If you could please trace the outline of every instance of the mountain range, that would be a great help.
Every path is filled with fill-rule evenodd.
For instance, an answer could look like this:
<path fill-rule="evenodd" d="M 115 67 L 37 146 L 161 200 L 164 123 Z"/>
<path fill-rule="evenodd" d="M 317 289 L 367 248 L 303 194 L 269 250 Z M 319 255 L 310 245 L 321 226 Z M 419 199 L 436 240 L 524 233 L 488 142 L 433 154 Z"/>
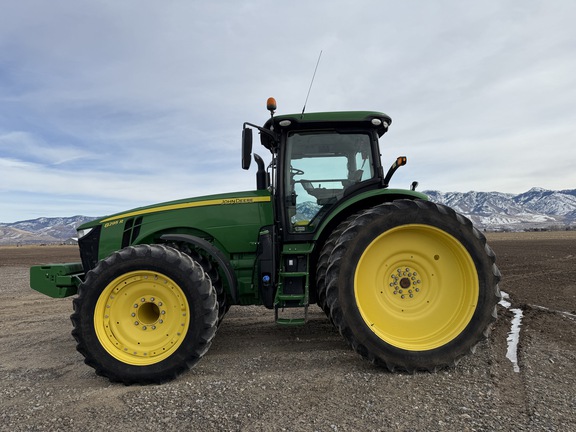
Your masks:
<path fill-rule="evenodd" d="M 489 231 L 563 230 L 576 228 L 576 189 L 555 191 L 539 188 L 533 188 L 521 194 L 513 194 L 497 192 L 452 192 L 424 191 L 432 201 L 447 205 L 471 219 L 478 229 Z M 60 243 L 73 242 L 76 235 L 76 227 L 95 218 L 86 216 L 74 216 L 57 218 L 40 218 L 11 223 L 0 223 L 0 245 Z M 317 203 L 305 202 L 298 207 L 299 218 L 309 218 L 318 211 Z"/>
<path fill-rule="evenodd" d="M 82 224 L 96 218 L 85 216 L 73 216 L 71 217 L 64 217 L 50 218 L 44 217 L 11 223 L 0 223 L 0 245 L 37 244 L 70 243 L 74 242 L 73 238 L 77 237 L 76 228 Z"/>
<path fill-rule="evenodd" d="M 510 231 L 557 230 L 576 229 L 576 189 L 570 190 L 553 191 L 540 188 L 533 188 L 527 192 L 517 195 L 498 192 L 441 192 L 432 190 L 424 191 L 431 200 L 448 206 L 472 220 L 477 228 L 487 231 Z M 320 207 L 312 202 L 304 202 L 298 208 L 296 219 L 311 219 L 318 211 Z"/>

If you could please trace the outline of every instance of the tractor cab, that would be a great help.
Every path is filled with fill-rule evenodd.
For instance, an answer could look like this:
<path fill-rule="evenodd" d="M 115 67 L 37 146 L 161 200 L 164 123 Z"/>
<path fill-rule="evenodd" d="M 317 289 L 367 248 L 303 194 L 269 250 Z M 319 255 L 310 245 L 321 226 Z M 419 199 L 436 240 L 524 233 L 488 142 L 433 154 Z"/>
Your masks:
<path fill-rule="evenodd" d="M 313 232 L 317 227 L 319 222 L 332 206 L 351 193 L 377 178 L 378 167 L 373 166 L 375 159 L 372 152 L 375 147 L 373 138 L 370 133 L 332 130 L 316 131 L 296 131 L 287 132 L 283 155 L 280 195 L 284 197 L 284 215 L 285 225 L 290 233 Z"/>
<path fill-rule="evenodd" d="M 243 169 L 249 169 L 252 149 L 252 127 L 259 131 L 261 144 L 272 153 L 272 160 L 266 173 L 261 156 L 253 154 L 258 165 L 257 184 L 259 189 L 270 189 L 275 196 L 277 217 L 284 230 L 286 240 L 302 239 L 306 233 L 311 238 L 327 215 L 343 201 L 370 190 L 385 188 L 393 172 L 406 161 L 401 157 L 385 177 L 381 165 L 378 139 L 387 131 L 391 121 L 390 117 L 380 112 L 360 111 L 315 113 L 274 116 L 275 101 L 268 101 L 271 118 L 261 127 L 248 123 L 244 123 L 243 138 Z"/>

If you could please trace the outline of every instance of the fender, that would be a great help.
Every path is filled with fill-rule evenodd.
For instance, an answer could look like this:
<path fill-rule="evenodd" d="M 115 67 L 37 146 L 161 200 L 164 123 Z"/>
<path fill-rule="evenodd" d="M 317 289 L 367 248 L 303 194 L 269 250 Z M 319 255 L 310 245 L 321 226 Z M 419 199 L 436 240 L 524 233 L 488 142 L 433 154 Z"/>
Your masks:
<path fill-rule="evenodd" d="M 380 198 L 383 202 L 388 201 L 392 201 L 396 199 L 419 199 L 428 201 L 429 200 L 428 196 L 422 193 L 410 190 L 400 189 L 377 189 L 367 192 L 361 193 L 341 202 L 336 208 L 330 211 L 330 216 L 324 220 L 315 234 L 314 239 L 316 241 L 320 238 L 325 228 L 331 224 L 333 220 L 338 218 L 343 211 L 354 206 L 359 202 L 373 198 Z"/>
<path fill-rule="evenodd" d="M 233 300 L 233 304 L 237 304 L 239 295 L 237 281 L 234 270 L 226 256 L 217 248 L 205 239 L 187 234 L 165 234 L 159 237 L 160 239 L 166 241 L 173 241 L 189 243 L 205 251 L 216 262 L 223 273 L 228 283 L 230 290 L 230 294 Z"/>

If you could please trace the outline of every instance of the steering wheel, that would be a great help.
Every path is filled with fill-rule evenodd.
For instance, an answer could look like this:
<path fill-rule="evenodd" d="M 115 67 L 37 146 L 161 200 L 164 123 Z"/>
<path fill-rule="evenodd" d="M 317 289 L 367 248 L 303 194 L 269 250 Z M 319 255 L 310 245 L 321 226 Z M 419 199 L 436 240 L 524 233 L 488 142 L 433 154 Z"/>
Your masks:
<path fill-rule="evenodd" d="M 301 170 L 293 167 L 290 167 L 290 172 L 293 176 L 298 175 L 303 175 L 304 173 L 305 172 Z"/>

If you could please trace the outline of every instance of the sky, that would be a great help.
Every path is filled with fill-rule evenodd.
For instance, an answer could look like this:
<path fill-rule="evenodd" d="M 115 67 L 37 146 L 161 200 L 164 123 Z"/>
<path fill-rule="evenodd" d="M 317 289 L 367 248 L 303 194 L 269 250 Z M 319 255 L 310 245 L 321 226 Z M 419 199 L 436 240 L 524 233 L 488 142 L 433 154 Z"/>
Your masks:
<path fill-rule="evenodd" d="M 241 169 L 241 130 L 244 122 L 262 124 L 269 118 L 265 100 L 272 95 L 278 101 L 278 114 L 301 112 L 320 52 L 321 58 L 305 111 L 381 110 L 393 118 L 389 131 L 381 140 L 382 162 L 387 167 L 400 155 L 406 155 L 409 163 L 395 174 L 390 187 L 407 188 L 413 180 L 419 181 L 419 190 L 525 192 L 531 188 L 576 189 L 576 2 L 569 0 L 547 1 L 525 0 L 466 2 L 456 0 L 420 1 L 358 0 L 307 1 L 177 0 L 94 0 L 86 3 L 73 0 L 0 0 L 0 222 L 7 223 L 35 218 L 81 215 L 100 216 L 169 200 L 225 192 L 255 189 L 255 163 L 248 172 Z M 259 145 L 254 151 L 270 161 L 268 151 Z"/>

